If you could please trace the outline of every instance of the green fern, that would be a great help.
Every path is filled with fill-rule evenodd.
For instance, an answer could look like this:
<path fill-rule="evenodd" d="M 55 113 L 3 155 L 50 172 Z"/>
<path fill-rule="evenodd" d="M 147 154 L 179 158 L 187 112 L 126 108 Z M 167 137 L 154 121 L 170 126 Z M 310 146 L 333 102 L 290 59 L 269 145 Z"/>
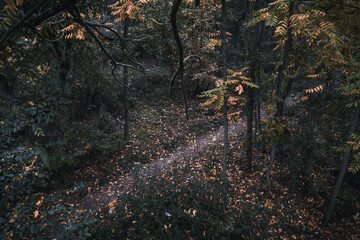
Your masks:
<path fill-rule="evenodd" d="M 358 153 L 354 155 L 354 159 L 353 160 L 349 165 L 348 170 L 353 173 L 355 174 L 360 172 L 360 153 Z"/>

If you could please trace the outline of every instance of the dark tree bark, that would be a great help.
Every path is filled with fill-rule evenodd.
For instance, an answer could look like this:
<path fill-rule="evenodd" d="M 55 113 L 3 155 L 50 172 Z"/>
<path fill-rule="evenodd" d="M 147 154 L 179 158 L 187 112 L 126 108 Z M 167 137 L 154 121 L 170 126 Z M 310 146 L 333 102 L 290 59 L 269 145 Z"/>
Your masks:
<path fill-rule="evenodd" d="M 292 47 L 292 40 L 293 42 L 292 33 L 292 27 L 290 26 L 287 30 L 287 38 L 284 49 L 283 62 L 278 69 L 278 73 L 276 83 L 276 112 L 274 117 L 278 120 L 282 118 L 285 100 L 291 88 L 294 79 L 292 78 L 288 79 L 286 88 L 284 89 L 282 86 L 284 75 L 288 68 L 290 59 L 290 54 Z M 267 171 L 267 175 L 268 191 L 271 192 L 271 181 L 270 177 L 272 168 L 276 157 L 276 151 L 279 145 L 279 141 L 272 141 L 272 149 L 269 163 Z M 289 23 L 291 17 L 294 13 L 296 5 L 296 1 L 292 1 L 289 7 L 288 20 Z"/>
<path fill-rule="evenodd" d="M 329 223 L 332 214 L 335 206 L 336 198 L 338 197 L 346 172 L 348 166 L 351 159 L 351 151 L 349 150 L 344 153 L 343 159 L 340 170 L 334 189 L 330 198 L 329 204 L 323 219 L 323 224 L 326 225 Z M 353 116 L 351 121 L 351 125 L 349 133 L 349 137 L 350 136 L 348 140 L 350 141 L 352 140 L 351 135 L 355 134 L 358 127 L 360 112 L 360 106 L 358 106 L 353 114 Z"/>
<path fill-rule="evenodd" d="M 124 122 L 125 120 L 124 127 L 124 139 L 126 142 L 129 141 L 130 135 L 130 119 L 129 100 L 129 89 L 126 87 L 124 87 Z M 127 86 L 129 85 L 129 72 L 128 74 L 129 69 L 126 65 L 123 68 L 124 85 Z M 124 25 L 123 34 L 124 39 L 127 39 L 128 37 L 129 23 L 129 19 L 126 17 L 124 21 Z M 123 51 L 126 52 L 127 50 L 127 41 L 124 41 L 123 46 Z"/>
<path fill-rule="evenodd" d="M 254 109 L 255 98 L 254 100 L 255 95 L 255 91 L 252 87 L 247 87 L 247 123 L 246 140 L 247 138 L 246 145 L 246 156 L 249 169 L 252 164 L 252 153 L 253 131 Z M 250 73 L 250 77 L 254 83 L 255 82 L 258 63 L 257 65 L 258 59 L 259 36 L 259 25 L 256 25 L 252 34 L 251 56 Z M 260 6 L 260 0 L 256 0 L 254 11 L 257 11 Z"/>
<path fill-rule="evenodd" d="M 69 56 L 69 53 L 71 45 L 70 40 L 65 40 L 65 47 L 63 51 L 60 48 L 60 46 L 57 41 L 53 42 L 52 43 L 53 47 L 57 57 L 58 61 L 60 65 L 60 71 L 59 75 L 62 82 L 63 83 L 67 82 L 66 81 L 68 71 L 70 70 L 71 64 Z"/>
<path fill-rule="evenodd" d="M 224 142 L 223 163 L 223 191 L 224 203 L 228 202 L 226 196 L 227 192 L 227 164 L 228 142 L 228 126 L 227 101 L 227 96 L 225 96 L 223 109 L 224 127 Z M 226 8 L 226 0 L 222 0 L 222 7 L 221 24 L 222 46 L 222 67 L 223 81 L 226 82 L 227 80 L 227 53 L 226 32 L 226 21 L 227 17 Z"/>
<path fill-rule="evenodd" d="M 261 151 L 261 152 L 265 153 L 265 139 L 262 133 L 261 120 L 261 101 L 260 90 L 262 85 L 261 76 L 260 78 L 261 72 L 261 63 L 259 58 L 258 57 L 256 72 L 256 83 L 259 87 L 259 88 L 255 90 L 255 100 L 256 98 L 255 107 L 255 136 L 259 136 L 260 138 L 260 143 L 257 144 L 260 145 L 256 147 L 257 151 L 259 150 L 258 147 L 260 147 Z M 260 30 L 258 38 L 258 51 L 261 51 L 261 45 L 263 36 L 265 29 L 265 23 L 261 22 L 260 26 Z M 262 7 L 266 7 L 268 4 L 268 0 L 267 0 L 263 2 L 264 6 Z"/>
<path fill-rule="evenodd" d="M 186 115 L 186 119 L 189 119 L 188 107 L 188 103 L 186 89 L 184 79 L 184 65 L 183 60 L 184 62 L 184 56 L 182 43 L 179 34 L 177 26 L 176 17 L 179 8 L 182 0 L 174 0 L 171 11 L 171 27 L 172 25 L 173 34 L 177 44 L 179 52 L 179 64 L 180 68 L 179 75 L 181 80 L 183 93 L 185 108 Z M 200 2 L 198 1 L 195 3 L 197 4 Z"/>

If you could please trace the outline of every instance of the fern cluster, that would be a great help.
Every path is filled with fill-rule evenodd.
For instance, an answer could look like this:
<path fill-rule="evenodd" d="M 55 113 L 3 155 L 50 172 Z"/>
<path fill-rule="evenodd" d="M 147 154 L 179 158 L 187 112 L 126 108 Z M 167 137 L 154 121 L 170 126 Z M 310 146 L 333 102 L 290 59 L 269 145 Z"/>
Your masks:
<path fill-rule="evenodd" d="M 206 102 L 202 105 L 209 105 L 214 104 L 216 109 L 219 110 L 223 107 L 226 98 L 228 103 L 230 106 L 237 104 L 240 99 L 239 97 L 244 91 L 244 85 L 254 88 L 258 88 L 258 86 L 251 81 L 251 79 L 245 76 L 242 71 L 236 72 L 232 70 L 228 70 L 228 80 L 224 82 L 222 79 L 216 79 L 216 87 L 207 91 L 206 91 L 199 95 L 199 97 L 204 98 L 208 98 Z M 239 105 L 243 105 L 240 102 Z"/>

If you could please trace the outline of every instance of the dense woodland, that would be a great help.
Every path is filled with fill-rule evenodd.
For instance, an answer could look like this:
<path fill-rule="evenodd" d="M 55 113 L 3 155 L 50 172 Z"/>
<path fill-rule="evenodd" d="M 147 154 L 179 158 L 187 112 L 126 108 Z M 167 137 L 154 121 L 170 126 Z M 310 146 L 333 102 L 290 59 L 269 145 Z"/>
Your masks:
<path fill-rule="evenodd" d="M 3 0 L 0 6 L 0 239 L 360 239 L 360 133 L 359 129 L 360 95 L 360 0 L 144 0 Z"/>

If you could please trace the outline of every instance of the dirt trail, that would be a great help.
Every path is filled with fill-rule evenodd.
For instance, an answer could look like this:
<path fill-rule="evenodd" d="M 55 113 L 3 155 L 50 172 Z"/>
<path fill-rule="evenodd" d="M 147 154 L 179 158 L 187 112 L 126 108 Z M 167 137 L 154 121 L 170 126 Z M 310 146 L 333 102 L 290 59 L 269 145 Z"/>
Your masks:
<path fill-rule="evenodd" d="M 208 133 L 189 142 L 188 145 L 181 147 L 171 154 L 158 160 L 141 166 L 140 164 L 135 163 L 133 169 L 130 173 L 121 176 L 116 180 L 100 188 L 100 190 L 86 197 L 80 204 L 80 208 L 87 212 L 92 212 L 97 211 L 98 207 L 108 203 L 118 196 L 125 193 L 134 185 L 134 181 L 145 181 L 158 174 L 161 172 L 169 170 L 174 164 L 178 160 L 188 159 L 196 156 L 200 153 L 210 149 L 216 143 L 223 139 L 224 126 L 222 126 L 216 130 Z M 229 134 L 231 134 L 245 129 L 246 122 L 242 121 L 240 124 L 230 124 L 229 129 Z"/>

